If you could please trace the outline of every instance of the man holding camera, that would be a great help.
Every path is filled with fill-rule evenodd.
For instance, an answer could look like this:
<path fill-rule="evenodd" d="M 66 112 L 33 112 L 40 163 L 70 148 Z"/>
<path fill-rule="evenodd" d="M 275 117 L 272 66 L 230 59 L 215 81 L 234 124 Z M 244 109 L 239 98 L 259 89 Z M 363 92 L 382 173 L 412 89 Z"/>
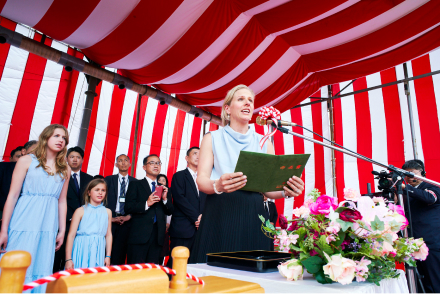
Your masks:
<path fill-rule="evenodd" d="M 440 292 L 440 199 L 440 188 L 413 178 L 405 177 L 405 181 L 409 184 L 404 188 L 404 196 L 408 191 L 412 223 L 413 238 L 423 238 L 429 249 L 429 254 L 426 260 L 417 262 L 417 267 L 421 275 L 423 276 L 422 280 L 426 293 L 436 293 Z M 419 160 L 408 160 L 401 168 L 416 175 L 425 177 L 424 163 Z"/>

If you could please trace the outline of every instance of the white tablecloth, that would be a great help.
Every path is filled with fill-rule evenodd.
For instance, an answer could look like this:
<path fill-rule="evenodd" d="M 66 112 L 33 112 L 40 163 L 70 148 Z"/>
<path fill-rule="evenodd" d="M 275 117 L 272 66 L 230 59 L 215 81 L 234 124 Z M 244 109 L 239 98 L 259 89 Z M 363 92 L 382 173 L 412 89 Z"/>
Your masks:
<path fill-rule="evenodd" d="M 257 283 L 264 288 L 266 293 L 290 293 L 294 292 L 307 293 L 409 293 L 404 271 L 399 270 L 400 276 L 395 279 L 384 280 L 380 283 L 380 287 L 368 282 L 362 282 L 360 283 L 354 282 L 348 285 L 342 285 L 338 283 L 326 284 L 324 285 L 319 283 L 309 274 L 305 272 L 303 280 L 295 281 L 288 281 L 277 272 L 269 273 L 257 273 L 230 269 L 218 267 L 210 266 L 206 264 L 188 264 L 187 269 L 188 273 L 192 274 L 198 277 L 209 276 L 216 276 L 251 282 Z"/>

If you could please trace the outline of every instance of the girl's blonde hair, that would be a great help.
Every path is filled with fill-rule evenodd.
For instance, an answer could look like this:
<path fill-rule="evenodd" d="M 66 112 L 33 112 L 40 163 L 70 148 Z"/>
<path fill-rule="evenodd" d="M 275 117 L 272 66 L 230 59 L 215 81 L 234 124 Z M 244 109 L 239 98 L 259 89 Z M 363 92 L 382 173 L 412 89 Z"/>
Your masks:
<path fill-rule="evenodd" d="M 34 151 L 34 153 L 40 164 L 36 167 L 41 167 L 49 173 L 48 167 L 46 165 L 47 155 L 46 150 L 47 152 L 47 147 L 48 141 L 54 133 L 55 129 L 60 129 L 64 130 L 66 139 L 66 143 L 64 147 L 57 155 L 55 163 L 55 168 L 56 172 L 55 173 L 60 175 L 62 179 L 67 179 L 68 175 L 67 174 L 68 166 L 66 161 L 67 147 L 69 141 L 69 137 L 67 129 L 63 125 L 57 124 L 51 124 L 44 129 L 41 133 L 38 140 L 37 145 Z"/>
<path fill-rule="evenodd" d="M 253 91 L 248 86 L 241 84 L 240 84 L 229 90 L 223 102 L 222 110 L 221 115 L 223 126 L 225 126 L 230 123 L 230 119 L 227 114 L 225 108 L 226 105 L 230 106 L 231 103 L 234 95 L 237 91 L 242 89 L 246 89 L 251 92 L 252 95 L 255 99 L 255 95 Z"/>
<path fill-rule="evenodd" d="M 104 205 L 108 204 L 107 203 L 107 200 L 108 188 L 106 183 L 104 179 L 102 179 L 98 178 L 91 181 L 90 181 L 85 190 L 83 196 L 85 205 L 90 203 L 90 197 L 89 192 L 98 185 L 100 184 L 104 184 L 106 188 L 106 191 L 105 196 L 103 200 Z"/>

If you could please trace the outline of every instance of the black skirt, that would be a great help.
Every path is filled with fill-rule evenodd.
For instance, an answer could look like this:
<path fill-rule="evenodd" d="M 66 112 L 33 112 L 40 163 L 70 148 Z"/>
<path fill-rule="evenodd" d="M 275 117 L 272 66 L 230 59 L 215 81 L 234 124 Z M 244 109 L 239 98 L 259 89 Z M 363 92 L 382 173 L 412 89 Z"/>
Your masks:
<path fill-rule="evenodd" d="M 189 263 L 206 263 L 206 253 L 242 251 L 253 250 L 270 250 L 273 240 L 265 236 L 261 228 L 261 221 L 258 215 L 264 215 L 264 208 L 262 195 L 258 193 L 239 190 L 231 193 L 216 194 L 208 195 L 206 201 L 199 229 L 196 234 L 195 242 L 189 259 Z"/>

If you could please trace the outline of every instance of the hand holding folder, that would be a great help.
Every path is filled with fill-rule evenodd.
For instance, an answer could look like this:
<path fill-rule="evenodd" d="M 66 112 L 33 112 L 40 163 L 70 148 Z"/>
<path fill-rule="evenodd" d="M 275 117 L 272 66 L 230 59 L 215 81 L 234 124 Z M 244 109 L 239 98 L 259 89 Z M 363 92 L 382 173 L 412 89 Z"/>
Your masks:
<path fill-rule="evenodd" d="M 301 177 L 302 172 L 311 154 L 279 155 L 274 155 L 263 153 L 250 152 L 246 151 L 241 151 L 235 168 L 235 172 L 241 172 L 247 176 L 247 184 L 240 190 L 258 192 L 281 191 L 290 177 L 294 176 Z"/>

